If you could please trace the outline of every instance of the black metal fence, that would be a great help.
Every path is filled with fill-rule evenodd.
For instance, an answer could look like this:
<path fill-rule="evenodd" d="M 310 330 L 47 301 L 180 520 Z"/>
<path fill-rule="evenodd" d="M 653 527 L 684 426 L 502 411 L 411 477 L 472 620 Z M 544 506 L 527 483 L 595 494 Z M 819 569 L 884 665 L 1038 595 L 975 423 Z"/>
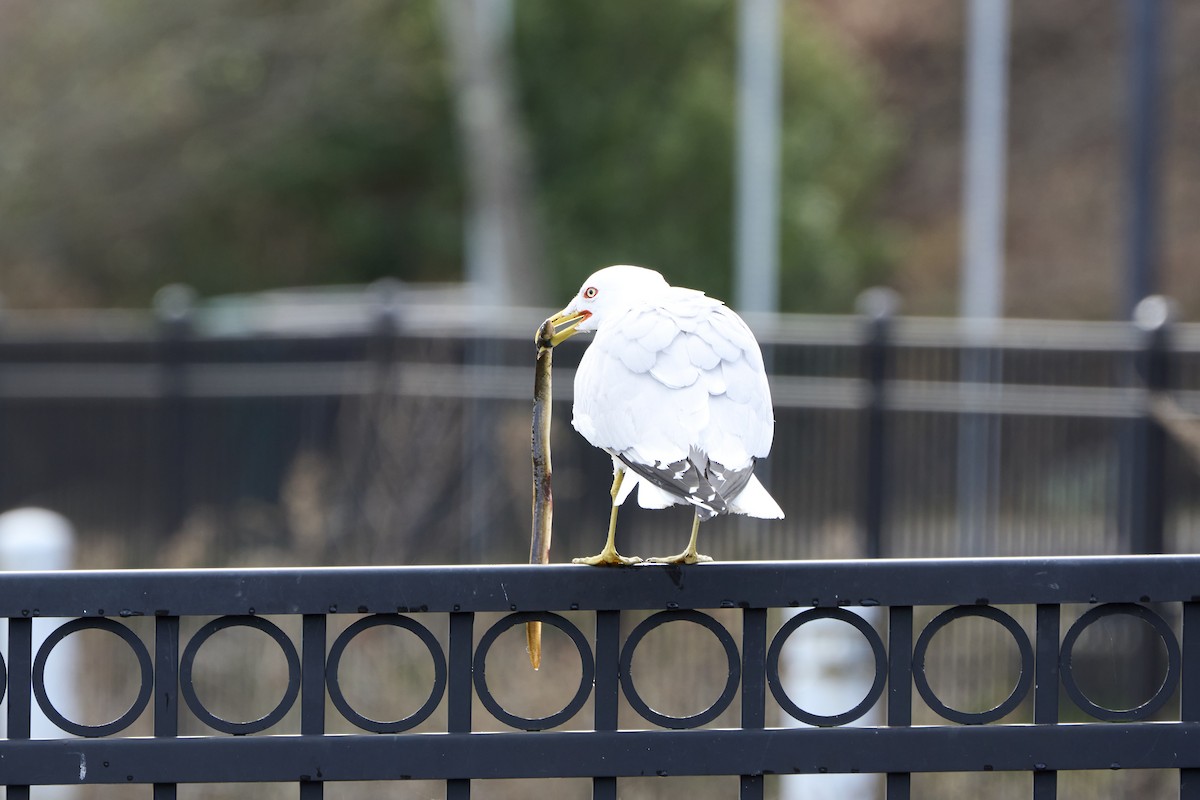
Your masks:
<path fill-rule="evenodd" d="M 412 302 L 357 305 L 315 333 L 310 309 L 292 310 L 302 324 L 270 329 L 222 328 L 209 313 L 62 317 L 6 313 L 0 341 L 0 508 L 39 504 L 64 513 L 79 527 L 83 567 L 483 563 L 524 561 L 528 549 L 531 332 L 544 311 L 453 307 Z M 778 432 L 763 477 L 788 514 L 786 521 L 721 519 L 704 528 L 705 549 L 721 561 L 873 557 L 1113 555 L 1140 551 L 1189 552 L 1200 547 L 1200 464 L 1194 439 L 1200 407 L 1200 327 L 1146 314 L 1142 324 L 1005 321 L 980 332 L 956 321 L 893 317 L 869 306 L 862 317 L 776 317 L 751 319 L 771 363 Z M 556 522 L 553 561 L 596 551 L 607 519 L 609 460 L 569 429 L 571 371 L 583 347 L 566 346 L 556 355 L 555 462 Z M 927 654 L 935 689 L 962 708 L 982 709 L 1006 663 L 1022 662 L 1018 638 L 1005 645 L 1004 619 L 971 614 L 947 626 Z M 1073 650 L 1076 662 L 1110 672 L 1103 702 L 1136 706 L 1154 694 L 1171 653 L 1140 612 L 1121 612 L 1090 626 Z M 643 555 L 678 551 L 690 523 L 685 511 L 626 508 L 619 533 L 623 551 Z M 103 604 L 107 613 L 186 614 L 175 636 L 186 645 L 211 621 L 202 615 L 274 614 L 234 596 L 193 610 L 184 602 Z M 179 707 L 179 742 L 210 729 L 195 704 L 227 705 L 238 668 L 228 666 Z M 675 650 L 677 680 L 727 686 L 698 643 L 688 639 Z M 369 615 L 421 603 L 343 603 L 325 625 L 331 643 Z M 1178 633 L 1184 596 L 1143 592 L 1118 601 L 1174 602 L 1149 607 Z M 1041 638 L 1040 598 L 1002 612 L 1026 630 L 1036 656 Z M 307 604 L 275 624 L 303 662 Z M 743 639 L 742 612 L 713 595 L 710 615 Z M 914 736 L 945 719 L 918 692 L 913 705 Z M 305 712 L 302 698 L 266 732 L 301 736 Z M 600 616 L 569 609 L 562 614 L 599 648 Z M 345 735 L 357 719 L 336 704 L 330 689 L 327 731 Z M 1091 600 L 1064 595 L 1059 619 L 1066 632 Z M 451 676 L 449 607 L 432 623 Z M 748 695 L 744 687 L 711 725 L 736 726 Z M 147 711 L 124 732 L 139 735 L 172 731 Z M 355 636 L 346 664 L 361 643 L 403 624 L 389 617 Z M 925 631 L 945 609 L 915 603 L 912 629 Z M 414 731 L 449 730 L 448 699 Z M 649 722 L 626 697 L 619 691 L 622 728 Z M 200 666 L 240 627 L 210 631 Z M 625 606 L 625 626 L 674 600 Z M 250 632 L 266 640 L 287 685 L 288 662 L 263 626 Z M 1034 723 L 1035 690 L 1005 720 Z M 983 588 L 944 599 L 946 605 L 998 600 Z M 146 642 L 160 640 L 146 618 L 121 620 Z M 790 712 L 768 691 L 766 725 Z M 120 652 L 93 658 L 91 665 L 120 673 Z M 924 791 L 917 766 L 915 797 L 963 796 L 964 791 Z M 144 682 L 115 674 L 116 683 L 137 698 Z M 767 631 L 773 642 L 787 615 L 769 611 Z M 1063 719 L 1087 719 L 1074 700 L 1064 698 Z M 475 722 L 503 724 L 477 702 Z M 571 724 L 591 713 L 601 695 L 594 692 Z M 8 616 L 50 607 L 29 599 Z M 979 627 L 999 629 L 999 650 Z M 101 613 L 82 603 L 66 616 Z M 363 695 L 352 690 L 342 697 L 353 709 Z M 474 638 L 494 623 L 479 616 Z M 638 781 L 628 780 L 625 795 L 638 796 Z M 1145 687 L 1140 696 L 1110 685 Z M 81 639 L 114 637 L 84 630 Z"/>
<path fill-rule="evenodd" d="M 599 569 L 568 566 L 8 573 L 0 576 L 0 616 L 9 619 L 5 668 L 8 738 L 0 742 L 0 778 L 11 800 L 29 796 L 29 787 L 48 784 L 143 784 L 157 798 L 174 798 L 178 783 L 291 782 L 302 798 L 320 798 L 331 782 L 444 780 L 447 798 L 468 798 L 474 780 L 559 777 L 591 779 L 593 798 L 616 798 L 624 780 L 643 776 L 722 776 L 742 798 L 762 798 L 773 775 L 881 772 L 889 800 L 913 796 L 912 781 L 922 773 L 1007 771 L 1027 775 L 1025 796 L 1054 799 L 1060 777 L 1073 770 L 1176 770 L 1180 798 L 1200 797 L 1200 556 L 1137 556 L 1084 558 L 836 561 Z M 791 697 L 780 673 L 780 650 L 799 628 L 820 619 L 850 625 L 866 640 L 871 686 L 853 708 L 816 714 Z M 44 683 L 45 663 L 61 640 L 93 629 L 115 635 L 129 652 L 132 702 L 116 719 L 92 724 L 63 717 Z M 927 671 L 941 632 L 977 618 L 1000 625 L 1020 668 L 994 708 L 962 709 L 941 695 Z M 285 664 L 270 695 L 279 702 L 258 719 L 213 711 L 199 689 L 205 643 L 228 630 L 247 627 L 267 635 Z M 563 634 L 578 656 L 578 669 L 553 677 L 568 690 L 563 708 L 534 716 L 510 709 L 491 681 L 500 668 L 496 643 L 531 619 Z M 721 679 L 705 710 L 680 716 L 662 713 L 644 698 L 646 681 L 679 665 L 634 661 L 648 634 L 682 623 L 696 624 L 716 638 Z M 433 665 L 414 710 L 394 720 L 363 704 L 342 680 L 356 639 L 377 628 L 415 638 L 414 659 Z M 1112 707 L 1079 674 L 1078 644 L 1093 627 L 1113 618 L 1133 619 L 1150 631 L 1144 646 L 1162 652 L 1162 669 L 1144 697 L 1126 707 Z M 75 738 L 30 740 L 30 717 L 35 705 Z M 66 618 L 35 651 L 32 630 L 38 617 Z M 845 607 L 883 608 L 882 633 Z M 878 705 L 886 711 L 881 725 L 848 726 Z M 637 724 L 617 725 L 620 704 L 632 706 Z M 817 727 L 776 728 L 781 713 Z M 713 728 L 712 720 L 737 709 L 734 723 Z M 334 735 L 334 716 L 359 732 Z M 396 680 L 407 664 L 393 663 L 383 681 Z M 147 717 L 152 736 L 129 736 Z M 937 723 L 913 725 L 931 712 Z M 137 632 L 142 616 L 154 623 Z"/>

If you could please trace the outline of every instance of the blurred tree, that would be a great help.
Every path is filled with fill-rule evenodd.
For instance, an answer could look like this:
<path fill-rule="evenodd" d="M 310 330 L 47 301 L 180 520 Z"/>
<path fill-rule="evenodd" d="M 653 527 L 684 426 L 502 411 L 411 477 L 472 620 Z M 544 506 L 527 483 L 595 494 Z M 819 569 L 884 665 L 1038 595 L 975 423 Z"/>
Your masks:
<path fill-rule="evenodd" d="M 463 180 L 441 16 L 435 2 L 214 0 L 203 5 L 124 0 L 95 3 L 34 3 L 0 0 L 0 292 L 15 305 L 146 304 L 157 286 L 185 280 L 206 294 L 290 285 L 363 282 L 388 274 L 411 280 L 458 280 L 462 275 Z M 555 273 L 552 298 L 570 293 L 585 274 L 600 266 L 625 260 L 657 267 L 676 281 L 728 297 L 731 257 L 734 13 L 726 0 L 592 3 L 516 0 L 515 43 L 519 99 L 528 129 L 547 268 Z M 784 303 L 791 309 L 845 310 L 857 289 L 880 278 L 888 259 L 872 205 L 894 137 L 873 103 L 867 75 L 814 25 L 802 4 L 786 4 L 783 243 Z"/>
<path fill-rule="evenodd" d="M 696 287 L 726 299 L 731 293 L 736 7 L 725 0 L 662 0 L 652 3 L 604 3 L 520 0 L 517 7 L 520 80 L 537 161 L 547 260 L 560 273 L 559 296 L 571 293 L 592 270 L 611 263 L 635 263 L 660 269 L 674 283 Z M 849 311 L 857 291 L 885 277 L 888 246 L 874 202 L 891 160 L 896 133 L 874 104 L 868 75 L 816 23 L 802 3 L 784 3 L 781 264 L 781 303 L 786 310 Z"/>
<path fill-rule="evenodd" d="M 250 290 L 283 285 L 366 281 L 394 272 L 415 280 L 456 279 L 459 270 L 461 193 L 436 8 L 429 3 L 218 0 L 201 5 L 123 0 L 101 3 L 32 4 L 0 0 L 0 153 L 0 255 L 5 295 L 32 304 L 145 304 L 157 286 L 173 281 L 188 281 L 204 293 Z"/>

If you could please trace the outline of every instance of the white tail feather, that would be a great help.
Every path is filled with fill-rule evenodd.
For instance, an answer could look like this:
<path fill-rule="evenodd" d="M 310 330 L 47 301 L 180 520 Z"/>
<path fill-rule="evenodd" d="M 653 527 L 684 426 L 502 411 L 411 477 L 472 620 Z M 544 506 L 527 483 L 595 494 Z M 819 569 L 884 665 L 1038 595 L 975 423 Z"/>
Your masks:
<path fill-rule="evenodd" d="M 784 519 L 784 512 L 761 483 L 756 476 L 751 476 L 745 487 L 732 501 L 729 505 L 731 511 L 750 516 L 767 519 Z"/>

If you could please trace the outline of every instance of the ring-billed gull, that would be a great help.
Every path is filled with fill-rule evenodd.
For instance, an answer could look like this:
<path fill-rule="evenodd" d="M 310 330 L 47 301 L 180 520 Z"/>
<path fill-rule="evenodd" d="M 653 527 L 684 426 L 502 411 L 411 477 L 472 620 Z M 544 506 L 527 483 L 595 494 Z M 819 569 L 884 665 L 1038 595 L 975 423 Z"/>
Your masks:
<path fill-rule="evenodd" d="M 682 553 L 651 561 L 689 564 L 711 560 L 696 551 L 699 524 L 718 515 L 734 513 L 764 518 L 783 518 L 783 511 L 753 474 L 756 460 L 769 454 L 775 424 L 761 350 L 747 324 L 722 302 L 695 290 L 670 286 L 658 271 L 620 264 L 597 271 L 586 280 L 572 302 L 547 321 L 556 331 L 543 346 L 554 346 L 579 332 L 596 332 L 576 371 L 573 426 L 593 445 L 608 452 L 613 459 L 612 507 L 607 541 L 600 555 L 573 561 L 593 565 L 632 564 L 641 559 L 620 556 L 614 547 L 618 507 L 637 489 L 639 506 L 650 509 L 685 503 L 695 509 L 691 539 Z"/>

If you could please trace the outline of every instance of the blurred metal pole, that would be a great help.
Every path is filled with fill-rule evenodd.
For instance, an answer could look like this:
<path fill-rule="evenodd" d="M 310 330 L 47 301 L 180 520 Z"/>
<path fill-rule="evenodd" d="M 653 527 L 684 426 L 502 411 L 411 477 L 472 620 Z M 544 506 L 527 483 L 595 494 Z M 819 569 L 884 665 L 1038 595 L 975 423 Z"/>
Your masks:
<path fill-rule="evenodd" d="M 548 300 L 546 282 L 542 275 L 540 242 L 533 212 L 532 159 L 520 114 L 511 46 L 514 15 L 512 0 L 441 0 L 440 6 L 454 83 L 458 124 L 462 140 L 467 204 L 464 237 L 464 272 L 477 302 L 501 307 L 517 303 L 536 305 Z"/>
<path fill-rule="evenodd" d="M 1003 315 L 1003 295 L 1008 72 L 1009 0 L 970 0 L 968 11 L 966 78 L 966 118 L 965 122 L 963 268 L 960 296 L 960 311 L 963 317 L 987 323 Z"/>
<path fill-rule="evenodd" d="M 734 299 L 739 311 L 774 312 L 779 310 L 779 237 L 781 68 L 780 61 L 780 0 L 740 0 L 737 87 L 738 134 L 736 159 L 735 216 L 735 276 Z"/>
<path fill-rule="evenodd" d="M 542 277 L 539 241 L 533 214 L 531 158 L 520 117 L 511 47 L 514 8 L 511 0 L 442 0 L 441 5 L 455 80 L 459 126 L 463 137 L 468 203 L 464 248 L 465 272 L 476 307 L 502 307 L 520 303 L 535 305 L 546 301 L 547 283 Z M 463 557 L 476 563 L 486 560 L 490 534 L 495 530 L 497 465 L 494 440 L 495 408 L 484 398 L 464 399 L 462 455 L 464 494 Z M 464 363 L 468 369 L 482 373 L 481 368 L 495 363 L 497 344 L 474 337 L 465 344 Z"/>
<path fill-rule="evenodd" d="M 480 178 L 473 184 L 464 250 L 467 281 L 471 287 L 474 301 L 478 303 L 508 305 L 512 300 L 511 288 L 505 278 L 508 266 L 502 205 L 494 201 L 496 188 L 486 182 L 496 180 L 494 169 L 482 163 L 490 156 L 482 151 L 475 157 L 481 161 L 479 168 Z M 512 0 L 455 0 L 464 14 L 473 20 L 477 58 L 486 59 L 486 54 L 507 45 L 512 23 Z M 479 127 L 481 139 L 486 137 L 488 130 L 496 127 L 496 121 L 486 119 L 488 113 L 482 110 L 499 101 L 485 99 L 478 83 L 463 102 L 471 107 L 463 113 L 473 121 L 466 124 Z M 490 114 L 497 114 L 499 109 L 492 109 Z"/>
<path fill-rule="evenodd" d="M 1127 8 L 1131 34 L 1130 48 L 1129 125 L 1126 274 L 1118 315 L 1125 320 L 1138 318 L 1142 301 L 1155 293 L 1158 285 L 1157 219 L 1158 203 L 1158 154 L 1160 138 L 1160 45 L 1163 12 L 1160 0 L 1128 0 Z M 1147 422 L 1132 420 L 1123 425 L 1120 435 L 1119 485 L 1117 519 L 1121 541 L 1135 553 L 1145 549 L 1143 496 L 1139 487 L 1144 480 L 1142 457 Z M 1139 386 L 1144 379 L 1135 367 L 1128 372 L 1128 385 Z"/>
<path fill-rule="evenodd" d="M 1009 0 L 973 0 L 969 3 L 966 56 L 966 120 L 964 170 L 964 223 L 960 307 L 965 336 L 960 378 L 966 391 L 999 382 L 1001 365 L 998 353 L 991 349 L 992 334 L 1003 311 L 1003 299 L 1009 20 Z M 988 554 L 987 529 L 995 520 L 994 510 L 999 480 L 999 417 L 968 413 L 960 417 L 958 444 L 958 519 L 961 555 L 978 556 Z"/>
<path fill-rule="evenodd" d="M 1162 6 L 1159 0 L 1127 0 L 1132 37 L 1130 59 L 1129 169 L 1127 271 L 1120 318 L 1131 319 L 1139 302 L 1157 291 L 1158 279 L 1157 231 L 1161 105 L 1160 99 Z"/>

